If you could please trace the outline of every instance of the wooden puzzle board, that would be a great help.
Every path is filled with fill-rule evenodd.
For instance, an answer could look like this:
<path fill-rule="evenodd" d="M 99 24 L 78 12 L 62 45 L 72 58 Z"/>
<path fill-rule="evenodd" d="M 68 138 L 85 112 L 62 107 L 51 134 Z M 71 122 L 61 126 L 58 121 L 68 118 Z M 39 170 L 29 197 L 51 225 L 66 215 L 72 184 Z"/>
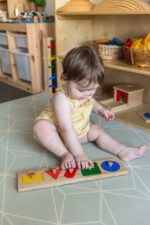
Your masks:
<path fill-rule="evenodd" d="M 141 105 L 128 109 L 126 109 L 122 111 L 115 113 L 116 117 L 116 119 L 117 119 L 121 121 L 134 126 L 142 129 L 148 131 L 150 131 L 150 123 L 145 122 L 144 119 L 143 120 L 139 114 L 141 114 L 141 112 L 145 112 L 146 113 L 150 112 L 150 105 L 148 104 L 141 104 Z"/>
<path fill-rule="evenodd" d="M 119 176 L 127 174 L 128 172 L 122 163 L 118 158 L 112 158 L 108 159 L 104 159 L 97 161 L 93 162 L 95 167 L 91 168 L 82 170 L 78 170 L 77 168 L 69 170 L 63 170 L 60 168 L 45 168 L 34 170 L 27 171 L 23 171 L 18 173 L 18 190 L 19 192 L 51 187 L 75 183 L 83 181 L 89 181 L 99 179 L 107 178 L 115 176 Z"/>

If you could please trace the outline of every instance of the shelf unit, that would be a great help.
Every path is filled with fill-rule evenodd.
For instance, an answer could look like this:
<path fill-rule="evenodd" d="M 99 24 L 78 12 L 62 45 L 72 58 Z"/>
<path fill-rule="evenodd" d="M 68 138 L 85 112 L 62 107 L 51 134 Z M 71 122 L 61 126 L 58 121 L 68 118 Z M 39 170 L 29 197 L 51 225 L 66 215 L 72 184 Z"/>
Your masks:
<path fill-rule="evenodd" d="M 68 0 L 62 0 L 60 1 L 55 1 L 55 8 L 56 14 L 55 18 L 56 34 L 56 38 L 57 66 L 57 73 L 58 75 L 62 72 L 61 61 L 62 56 L 66 54 L 70 49 L 87 43 L 87 41 L 91 41 L 103 38 L 111 39 L 117 37 L 124 41 L 128 38 L 139 37 L 144 35 L 150 32 L 150 10 L 138 11 L 129 11 L 131 12 L 123 11 L 108 11 L 92 12 L 94 11 L 86 12 L 60 12 L 57 10 L 70 1 Z M 124 60 L 104 60 L 105 71 L 105 75 L 104 90 L 107 90 L 108 95 L 112 97 L 112 87 L 114 84 L 131 82 L 137 84 L 139 84 L 143 87 L 145 87 L 144 96 L 144 104 L 147 104 L 146 109 L 148 109 L 150 102 L 150 89 L 149 84 L 150 68 L 140 68 L 126 64 Z M 58 87 L 61 83 L 60 76 L 58 76 Z"/>
<path fill-rule="evenodd" d="M 49 24 L 48 23 L 26 24 L 16 24 L 4 23 L 0 23 L 0 31 L 4 31 L 7 33 L 8 45 L 8 49 L 10 53 L 10 61 L 12 73 L 12 76 L 8 76 L 7 74 L 3 74 L 2 69 L 0 72 L 0 81 L 1 81 L 32 93 L 38 93 L 43 91 L 45 87 L 44 86 L 44 81 L 43 60 L 43 56 L 42 49 L 43 38 L 50 36 L 54 37 L 54 25 L 53 23 Z M 17 48 L 15 39 L 14 34 L 15 32 L 24 33 L 27 35 L 27 39 L 29 56 L 29 61 L 30 71 L 31 81 L 29 82 L 20 79 L 18 75 L 17 70 L 15 58 L 13 53 L 13 50 Z"/>
<path fill-rule="evenodd" d="M 132 73 L 142 74 L 148 76 L 150 76 L 150 69 L 148 68 L 140 68 L 136 66 L 131 66 L 126 63 L 123 59 L 117 59 L 119 60 L 115 59 L 117 60 L 103 60 L 103 65 L 104 63 L 105 68 L 117 70 L 124 71 Z M 58 55 L 58 58 L 61 63 L 62 61 L 65 56 L 65 54 L 62 54 Z"/>
<path fill-rule="evenodd" d="M 146 76 L 150 76 L 150 68 L 140 68 L 136 66 L 131 66 L 126 63 L 123 59 L 121 61 L 121 59 L 119 60 L 103 60 L 103 61 L 105 68 L 113 69 L 117 70 L 124 71 L 132 73 L 141 74 Z"/>
<path fill-rule="evenodd" d="M 115 36 L 119 37 L 123 40 L 125 40 L 129 37 L 137 37 L 145 34 L 150 31 L 150 10 L 140 11 L 125 12 L 121 11 L 117 12 L 112 12 L 102 11 L 94 14 L 91 10 L 91 12 L 58 12 L 58 9 L 70 1 L 66 0 L 62 0 L 55 3 L 56 19 L 56 42 L 57 50 L 56 48 L 57 54 L 57 73 L 60 74 L 62 70 L 61 69 L 61 61 L 59 56 L 63 55 L 72 48 L 86 43 L 88 41 L 94 40 L 102 38 L 112 38 Z M 121 71 L 150 76 L 150 68 L 140 68 L 128 65 L 122 60 L 117 60 L 113 61 L 109 60 L 104 60 L 104 64 L 106 68 L 113 69 Z M 61 83 L 58 76 L 58 84 Z"/>
<path fill-rule="evenodd" d="M 147 14 L 149 15 L 150 14 L 150 10 L 133 11 L 127 12 L 129 11 L 123 11 L 121 10 L 117 12 L 116 11 L 114 12 L 107 11 L 95 12 L 91 11 L 87 12 L 81 12 L 83 11 L 77 12 L 57 12 L 57 15 L 62 16 L 75 16 L 79 15 L 84 16 L 89 15 L 87 16 L 103 15 L 147 15 Z"/>

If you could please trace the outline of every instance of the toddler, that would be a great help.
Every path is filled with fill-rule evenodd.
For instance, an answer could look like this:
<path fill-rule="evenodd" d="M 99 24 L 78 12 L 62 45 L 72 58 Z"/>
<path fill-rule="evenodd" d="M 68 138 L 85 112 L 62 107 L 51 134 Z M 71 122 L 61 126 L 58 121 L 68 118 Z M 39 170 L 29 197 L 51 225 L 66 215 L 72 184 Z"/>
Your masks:
<path fill-rule="evenodd" d="M 88 157 L 83 150 L 82 143 L 89 142 L 96 142 L 98 147 L 117 156 L 122 160 L 127 161 L 143 156 L 146 151 L 146 146 L 144 145 L 140 147 L 128 147 L 118 142 L 108 135 L 99 125 L 90 123 L 90 116 L 92 111 L 104 117 L 107 121 L 115 119 L 114 113 L 106 109 L 93 98 L 93 96 L 99 86 L 102 85 L 104 75 L 103 74 L 103 64 L 96 51 L 91 47 L 83 46 L 81 47 L 75 48 L 68 52 L 63 61 L 63 72 L 61 77 L 63 81 L 63 85 L 54 93 L 48 105 L 36 119 L 33 129 L 34 135 L 37 141 L 49 151 L 61 159 L 61 167 L 64 169 L 75 168 L 76 166 L 80 169 L 87 169 L 93 165 L 92 161 Z"/>

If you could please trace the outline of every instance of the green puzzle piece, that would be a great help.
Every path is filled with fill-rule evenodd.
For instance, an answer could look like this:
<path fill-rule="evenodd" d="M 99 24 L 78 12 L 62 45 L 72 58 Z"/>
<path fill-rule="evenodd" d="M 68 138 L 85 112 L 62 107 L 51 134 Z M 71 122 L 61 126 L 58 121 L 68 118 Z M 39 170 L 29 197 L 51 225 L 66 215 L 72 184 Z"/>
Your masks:
<path fill-rule="evenodd" d="M 99 168 L 96 162 L 92 163 L 94 164 L 94 167 L 93 168 L 81 170 L 81 172 L 83 176 L 87 176 L 99 174 L 103 174 L 102 173 Z"/>

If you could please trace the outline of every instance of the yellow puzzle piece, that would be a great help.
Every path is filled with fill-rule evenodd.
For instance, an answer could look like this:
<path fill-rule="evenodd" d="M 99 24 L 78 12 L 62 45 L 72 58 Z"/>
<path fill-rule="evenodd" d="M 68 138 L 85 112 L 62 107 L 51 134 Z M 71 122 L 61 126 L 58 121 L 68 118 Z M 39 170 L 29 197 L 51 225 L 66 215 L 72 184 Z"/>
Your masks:
<path fill-rule="evenodd" d="M 22 183 L 27 184 L 25 183 L 30 183 L 42 181 L 43 179 L 43 174 L 38 172 L 32 172 L 26 175 L 23 175 L 22 178 Z"/>

